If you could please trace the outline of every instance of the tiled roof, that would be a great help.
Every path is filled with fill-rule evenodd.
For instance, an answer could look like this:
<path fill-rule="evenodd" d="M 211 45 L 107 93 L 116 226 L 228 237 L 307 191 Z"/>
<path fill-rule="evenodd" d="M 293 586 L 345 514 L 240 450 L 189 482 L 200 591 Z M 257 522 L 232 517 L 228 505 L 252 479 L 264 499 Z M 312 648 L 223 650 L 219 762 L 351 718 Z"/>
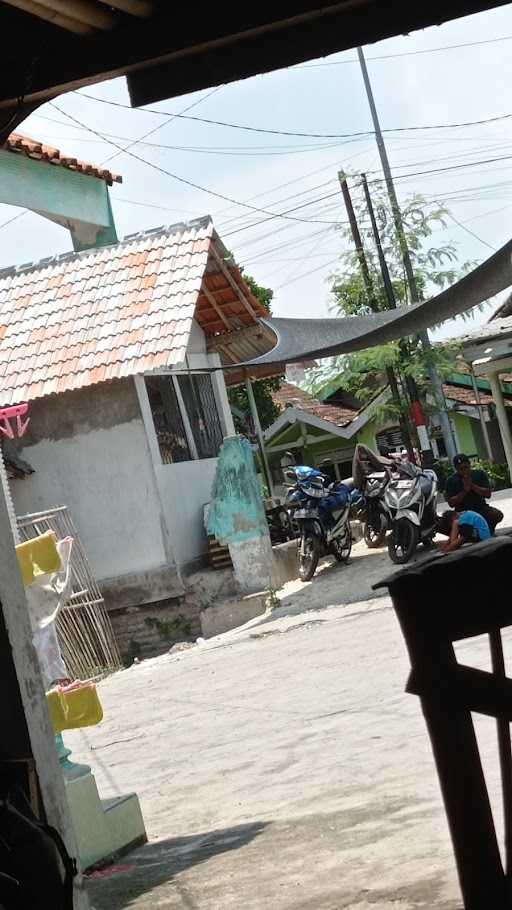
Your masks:
<path fill-rule="evenodd" d="M 272 394 L 275 404 L 282 410 L 288 407 L 293 407 L 303 411 L 307 414 L 323 419 L 339 427 L 344 427 L 352 422 L 359 412 L 355 409 L 326 404 L 318 400 L 298 387 L 287 382 L 283 382 L 278 390 Z"/>
<path fill-rule="evenodd" d="M 477 402 L 472 388 L 462 387 L 449 383 L 444 383 L 443 387 L 446 398 L 452 400 L 459 402 L 466 405 L 476 406 Z M 489 405 L 493 403 L 492 395 L 484 391 L 479 390 L 480 403 L 485 406 Z M 506 406 L 512 408 L 512 400 L 505 395 L 504 400 Z"/>
<path fill-rule="evenodd" d="M 210 217 L 134 235 L 115 245 L 68 254 L 0 271 L 0 402 L 3 406 L 176 364 L 184 359 L 194 316 L 208 335 L 226 328 L 219 318 L 219 311 L 233 328 L 254 323 L 265 311 L 247 288 L 236 266 L 229 265 L 229 277 L 244 294 L 253 316 L 226 280 L 217 259 L 226 255 Z M 205 285 L 213 308 L 200 292 Z"/>
<path fill-rule="evenodd" d="M 5 150 L 24 155 L 29 158 L 45 161 L 51 164 L 75 171 L 104 180 L 107 184 L 111 185 L 115 182 L 119 183 L 123 182 L 121 176 L 99 166 L 65 155 L 58 149 L 40 142 L 17 132 L 13 132 L 8 137 L 4 145 Z"/>

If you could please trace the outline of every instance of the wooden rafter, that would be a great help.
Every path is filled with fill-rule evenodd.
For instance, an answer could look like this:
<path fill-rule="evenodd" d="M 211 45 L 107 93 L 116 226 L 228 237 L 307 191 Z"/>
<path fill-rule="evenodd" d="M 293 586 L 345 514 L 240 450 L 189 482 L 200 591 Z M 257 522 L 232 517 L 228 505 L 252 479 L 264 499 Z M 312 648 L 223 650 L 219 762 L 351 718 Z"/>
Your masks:
<path fill-rule="evenodd" d="M 214 258 L 231 287 L 237 295 L 240 301 L 251 317 L 254 322 L 258 324 L 258 318 L 252 306 L 240 287 L 231 274 L 224 260 L 220 255 L 217 250 L 214 243 L 212 241 L 210 248 L 210 250 Z"/>
<path fill-rule="evenodd" d="M 231 324 L 223 312 L 221 308 L 217 302 L 212 292 L 207 287 L 204 281 L 201 288 L 201 292 L 206 298 L 221 320 L 227 329 L 230 331 L 232 330 Z"/>

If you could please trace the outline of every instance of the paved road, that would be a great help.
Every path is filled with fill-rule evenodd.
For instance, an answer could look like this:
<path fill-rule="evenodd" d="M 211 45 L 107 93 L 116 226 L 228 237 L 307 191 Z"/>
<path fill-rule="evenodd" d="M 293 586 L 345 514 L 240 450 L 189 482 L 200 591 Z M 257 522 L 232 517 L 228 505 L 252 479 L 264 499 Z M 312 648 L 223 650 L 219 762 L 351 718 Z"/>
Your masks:
<path fill-rule="evenodd" d="M 90 883 L 91 900 L 96 910 L 167 908 L 174 910 L 397 910 L 455 910 L 461 906 L 450 842 L 428 742 L 417 699 L 403 693 L 409 664 L 388 597 L 348 604 L 332 604 L 332 576 L 337 573 L 342 594 L 343 566 L 317 577 L 311 587 L 311 610 L 304 592 L 294 606 L 292 594 L 276 613 L 176 657 L 167 656 L 143 663 L 104 682 L 102 689 L 106 720 L 100 727 L 68 737 L 75 759 L 91 762 L 103 796 L 136 790 L 140 797 L 151 843 L 123 860 L 131 869 Z M 499 821 L 494 723 L 480 718 L 478 726 Z M 477 640 L 462 649 L 465 661 L 487 667 L 486 644 Z M 329 591 L 321 604 L 324 584 Z"/>

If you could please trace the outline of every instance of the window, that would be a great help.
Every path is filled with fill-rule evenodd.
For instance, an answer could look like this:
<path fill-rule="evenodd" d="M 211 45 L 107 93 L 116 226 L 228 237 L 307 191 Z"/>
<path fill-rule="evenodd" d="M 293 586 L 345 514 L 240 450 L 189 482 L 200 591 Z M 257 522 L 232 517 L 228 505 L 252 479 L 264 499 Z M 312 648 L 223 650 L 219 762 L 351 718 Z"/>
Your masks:
<path fill-rule="evenodd" d="M 217 457 L 223 440 L 223 435 L 211 378 L 208 374 L 191 374 L 179 376 L 160 376 L 146 377 L 146 386 L 162 460 L 166 464 Z"/>
<path fill-rule="evenodd" d="M 167 464 L 191 460 L 191 453 L 173 382 L 171 376 L 146 378 L 146 385 L 161 456 L 162 462 Z"/>
<path fill-rule="evenodd" d="M 180 388 L 193 435 L 198 458 L 203 459 L 217 457 L 223 440 L 223 435 L 220 423 L 211 377 L 206 374 L 193 374 L 191 375 L 183 375 L 178 378 Z"/>

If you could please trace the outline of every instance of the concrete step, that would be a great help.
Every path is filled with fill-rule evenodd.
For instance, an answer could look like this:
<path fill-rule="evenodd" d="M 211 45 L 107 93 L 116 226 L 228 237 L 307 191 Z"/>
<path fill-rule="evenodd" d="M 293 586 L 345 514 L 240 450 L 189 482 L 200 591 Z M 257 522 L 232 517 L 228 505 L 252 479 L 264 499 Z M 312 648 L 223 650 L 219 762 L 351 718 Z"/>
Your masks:
<path fill-rule="evenodd" d="M 67 796 L 78 845 L 80 861 L 84 871 L 94 866 L 103 865 L 146 841 L 147 837 L 137 794 L 133 793 L 114 798 L 101 800 L 98 791 L 94 775 L 90 772 L 79 777 L 65 780 Z"/>

